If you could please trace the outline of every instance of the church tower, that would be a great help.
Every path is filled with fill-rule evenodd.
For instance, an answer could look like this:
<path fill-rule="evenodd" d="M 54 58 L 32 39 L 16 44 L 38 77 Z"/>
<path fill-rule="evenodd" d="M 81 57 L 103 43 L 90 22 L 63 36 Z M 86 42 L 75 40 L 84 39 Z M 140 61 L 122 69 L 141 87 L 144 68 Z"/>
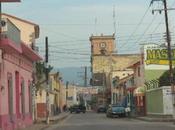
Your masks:
<path fill-rule="evenodd" d="M 100 36 L 93 36 L 93 34 L 90 38 L 91 44 L 91 54 L 92 56 L 97 55 L 109 55 L 114 52 L 115 48 L 115 36 L 113 35 L 103 35 L 103 34 Z"/>

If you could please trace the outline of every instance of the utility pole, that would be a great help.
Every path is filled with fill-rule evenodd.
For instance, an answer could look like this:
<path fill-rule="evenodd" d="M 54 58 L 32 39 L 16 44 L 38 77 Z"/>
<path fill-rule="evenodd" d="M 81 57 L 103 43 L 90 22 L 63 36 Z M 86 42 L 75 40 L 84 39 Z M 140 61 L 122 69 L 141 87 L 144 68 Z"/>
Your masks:
<path fill-rule="evenodd" d="M 46 74 L 45 72 L 46 76 L 46 85 L 47 83 L 46 90 L 46 123 L 49 124 L 49 123 L 50 119 L 49 121 L 50 111 L 49 96 L 49 72 L 48 68 L 49 70 L 48 65 L 48 50 L 49 52 L 48 47 L 48 37 L 46 37 L 45 40 L 45 58 L 46 70 Z"/>
<path fill-rule="evenodd" d="M 168 46 L 167 49 L 168 49 L 168 53 L 169 67 L 169 75 L 171 87 L 172 94 L 173 106 L 173 116 L 175 119 L 175 97 L 174 93 L 175 95 L 174 83 L 173 72 L 172 61 L 172 57 L 171 42 L 169 29 L 168 16 L 168 10 L 175 10 L 175 9 L 172 8 L 170 9 L 167 8 L 167 0 L 152 0 L 151 3 L 152 5 L 154 1 L 162 1 L 164 6 L 164 9 L 161 9 L 153 10 L 153 14 L 155 10 L 156 11 L 159 11 L 160 14 L 163 10 L 164 12 L 165 17 L 166 31 L 166 38 Z"/>
<path fill-rule="evenodd" d="M 87 87 L 87 66 L 85 66 L 85 70 L 84 77 L 84 86 Z"/>
<path fill-rule="evenodd" d="M 113 72 L 112 59 L 112 51 L 110 54 L 109 60 L 110 58 L 110 71 L 109 75 L 110 79 L 110 84 L 111 98 L 111 104 L 113 104 L 114 103 L 113 98 L 113 83 L 112 85 Z"/>
<path fill-rule="evenodd" d="M 66 108 L 68 104 L 68 102 L 67 104 L 68 96 L 68 90 L 69 82 L 67 80 L 66 85 Z"/>
<path fill-rule="evenodd" d="M 102 89 L 103 93 L 102 91 L 103 96 L 102 94 L 103 100 L 103 106 L 105 103 L 105 77 L 104 68 L 103 71 L 103 80 L 102 85 L 103 83 L 102 87 L 103 85 L 103 91 Z"/>

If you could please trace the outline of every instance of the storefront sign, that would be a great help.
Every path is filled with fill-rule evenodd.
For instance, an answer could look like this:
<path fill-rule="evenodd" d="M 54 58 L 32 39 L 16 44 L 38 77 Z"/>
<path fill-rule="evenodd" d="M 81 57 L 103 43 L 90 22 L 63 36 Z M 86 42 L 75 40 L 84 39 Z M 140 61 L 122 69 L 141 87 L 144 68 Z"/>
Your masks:
<path fill-rule="evenodd" d="M 147 65 L 151 64 L 162 65 L 168 65 L 169 63 L 168 56 L 168 52 L 167 48 L 154 47 L 152 48 L 147 48 L 146 51 L 146 61 L 145 61 Z M 175 49 L 173 48 L 171 52 L 172 56 L 172 61 L 174 65 L 175 63 Z"/>

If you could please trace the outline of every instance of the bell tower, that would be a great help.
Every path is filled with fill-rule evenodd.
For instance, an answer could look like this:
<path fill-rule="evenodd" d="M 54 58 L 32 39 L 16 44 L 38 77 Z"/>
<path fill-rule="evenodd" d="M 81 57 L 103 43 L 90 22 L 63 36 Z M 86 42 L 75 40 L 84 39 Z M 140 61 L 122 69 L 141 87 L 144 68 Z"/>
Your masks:
<path fill-rule="evenodd" d="M 109 55 L 114 52 L 115 48 L 115 35 L 105 35 L 101 34 L 101 36 L 93 36 L 93 34 L 90 38 L 91 44 L 91 53 L 92 57 L 94 55 Z"/>

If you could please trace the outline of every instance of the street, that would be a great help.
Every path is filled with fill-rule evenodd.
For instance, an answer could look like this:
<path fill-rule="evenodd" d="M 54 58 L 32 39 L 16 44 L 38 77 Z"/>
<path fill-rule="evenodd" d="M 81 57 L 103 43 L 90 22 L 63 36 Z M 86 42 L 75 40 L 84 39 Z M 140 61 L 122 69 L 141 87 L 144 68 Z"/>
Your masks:
<path fill-rule="evenodd" d="M 116 118 L 110 119 L 112 118 L 106 118 L 105 114 L 97 114 L 92 112 L 88 112 L 85 114 L 71 114 L 68 118 L 61 122 L 53 125 L 46 130 L 141 130 L 139 129 L 146 130 L 174 130 L 175 128 L 172 123 L 164 123 L 146 122 L 138 120 L 126 118 Z"/>

